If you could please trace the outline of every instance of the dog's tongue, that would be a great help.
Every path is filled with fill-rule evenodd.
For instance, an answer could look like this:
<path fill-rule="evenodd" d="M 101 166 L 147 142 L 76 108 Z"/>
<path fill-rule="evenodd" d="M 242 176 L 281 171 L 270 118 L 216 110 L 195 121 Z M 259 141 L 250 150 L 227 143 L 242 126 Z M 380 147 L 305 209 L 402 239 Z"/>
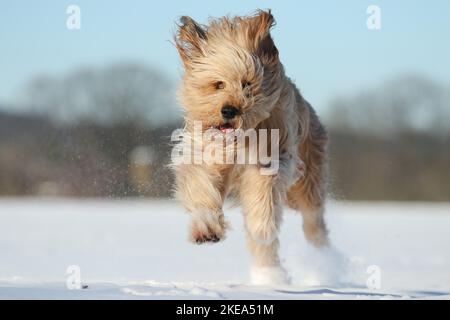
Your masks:
<path fill-rule="evenodd" d="M 219 130 L 222 132 L 226 134 L 229 133 L 233 132 L 234 130 L 233 126 L 230 124 L 223 124 L 219 126 Z"/>

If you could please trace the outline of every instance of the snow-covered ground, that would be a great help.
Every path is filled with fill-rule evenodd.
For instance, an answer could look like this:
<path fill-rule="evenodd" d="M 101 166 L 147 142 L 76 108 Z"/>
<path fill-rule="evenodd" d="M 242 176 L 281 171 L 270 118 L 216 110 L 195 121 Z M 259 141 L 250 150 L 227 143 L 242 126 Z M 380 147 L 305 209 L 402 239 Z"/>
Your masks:
<path fill-rule="evenodd" d="M 224 242 L 212 245 L 197 246 L 187 242 L 188 217 L 176 202 L 153 200 L 85 200 L 0 199 L 0 299 L 17 298 L 45 299 L 50 298 L 75 299 L 331 299 L 380 299 L 427 298 L 450 299 L 450 204 L 369 203 L 331 202 L 328 207 L 327 219 L 334 247 L 326 252 L 318 252 L 306 244 L 301 229 L 301 217 L 287 209 L 281 235 L 281 260 L 293 279 L 290 286 L 266 287 L 251 286 L 248 281 L 250 259 L 245 247 L 242 217 L 239 208 L 225 210 L 233 228 Z M 88 287 L 80 290 L 69 290 L 66 285 L 67 278 L 75 275 L 66 273 L 70 265 L 80 266 L 82 284 Z M 378 282 L 381 288 L 374 288 Z"/>

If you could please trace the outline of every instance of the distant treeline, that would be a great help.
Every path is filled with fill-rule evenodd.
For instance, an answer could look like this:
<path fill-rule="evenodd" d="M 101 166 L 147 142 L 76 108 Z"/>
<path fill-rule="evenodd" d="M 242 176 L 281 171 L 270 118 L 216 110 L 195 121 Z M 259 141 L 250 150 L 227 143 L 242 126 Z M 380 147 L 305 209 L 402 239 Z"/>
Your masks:
<path fill-rule="evenodd" d="M 41 195 L 91 197 L 127 197 L 134 196 L 167 197 L 171 196 L 172 177 L 167 165 L 170 158 L 170 136 L 175 125 L 157 129 L 141 128 L 131 125 L 120 125 L 108 126 L 88 123 L 58 127 L 43 118 L 0 113 L 0 195 Z M 376 200 L 433 200 L 450 201 L 450 136 L 442 137 L 423 133 L 411 132 L 387 138 L 331 130 L 330 135 L 330 192 L 332 196 L 341 199 Z"/>
<path fill-rule="evenodd" d="M 430 134 L 414 132 L 404 133 L 390 137 L 376 136 L 344 132 L 330 131 L 330 173 L 331 177 L 330 190 L 333 197 L 340 199 L 363 200 L 393 200 L 450 201 L 450 136 L 438 136 Z"/>
<path fill-rule="evenodd" d="M 56 126 L 46 119 L 41 117 L 22 116 L 0 113 L 0 195 L 41 195 L 95 197 L 125 197 L 142 195 L 156 197 L 166 197 L 170 195 L 171 177 L 167 165 L 170 154 L 169 144 L 172 128 L 149 129 L 131 124 L 100 125 L 95 123 L 85 123 L 73 125 Z M 144 178 L 136 177 L 136 167 L 147 167 Z"/>

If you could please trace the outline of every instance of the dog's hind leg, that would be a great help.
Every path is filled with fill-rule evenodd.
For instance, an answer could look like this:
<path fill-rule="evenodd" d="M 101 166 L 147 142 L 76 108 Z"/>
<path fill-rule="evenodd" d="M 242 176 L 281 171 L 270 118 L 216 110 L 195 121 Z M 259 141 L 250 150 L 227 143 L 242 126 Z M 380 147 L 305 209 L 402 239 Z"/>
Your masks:
<path fill-rule="evenodd" d="M 305 205 L 300 210 L 302 214 L 303 220 L 303 228 L 305 236 L 308 242 L 315 246 L 320 247 L 329 246 L 328 230 L 327 230 L 324 218 L 324 210 L 323 206 L 312 206 Z"/>
<path fill-rule="evenodd" d="M 327 157 L 326 152 L 327 136 L 325 130 L 313 113 L 308 135 L 300 147 L 300 157 L 304 164 L 304 174 L 289 190 L 287 196 L 287 204 L 292 208 L 301 212 L 303 217 L 303 228 L 306 239 L 312 244 L 319 247 L 326 246 L 329 244 L 328 233 L 324 219 L 324 210 L 326 193 L 327 175 Z"/>
<path fill-rule="evenodd" d="M 288 279 L 286 272 L 280 264 L 278 253 L 279 245 L 279 241 L 276 237 L 270 244 L 260 242 L 254 239 L 251 233 L 248 230 L 246 234 L 248 248 L 252 255 L 251 282 L 258 285 L 273 285 L 287 283 Z"/>
<path fill-rule="evenodd" d="M 247 235 L 247 244 L 253 259 L 253 265 L 251 274 L 252 282 L 256 284 L 273 284 L 286 282 L 286 275 L 280 264 L 278 253 L 278 249 L 279 245 L 278 236 L 279 227 L 281 222 L 281 200 L 276 188 L 276 176 L 261 175 L 259 168 L 256 166 L 249 166 L 245 168 L 240 177 L 240 181 L 239 192 L 244 211 L 245 224 Z"/>
<path fill-rule="evenodd" d="M 227 191 L 226 173 L 228 169 L 224 167 L 216 166 L 184 165 L 176 166 L 175 175 L 176 194 L 192 217 L 191 230 L 191 240 L 196 243 L 213 242 L 217 242 L 224 238 L 228 225 L 225 220 L 224 215 L 222 210 L 223 200 Z"/>

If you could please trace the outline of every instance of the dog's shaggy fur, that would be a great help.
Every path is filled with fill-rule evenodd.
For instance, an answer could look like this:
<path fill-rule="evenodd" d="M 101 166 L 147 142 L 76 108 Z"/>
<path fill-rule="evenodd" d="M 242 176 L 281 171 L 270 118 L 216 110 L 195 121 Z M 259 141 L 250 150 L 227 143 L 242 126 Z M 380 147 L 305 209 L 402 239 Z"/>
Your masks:
<path fill-rule="evenodd" d="M 175 43 L 181 57 L 185 71 L 180 92 L 180 100 L 185 109 L 185 127 L 188 132 L 193 131 L 193 121 L 202 121 L 203 129 L 219 128 L 225 121 L 221 112 L 222 107 L 229 105 L 236 107 L 239 111 L 238 115 L 227 123 L 236 129 L 279 129 L 279 172 L 275 175 L 262 175 L 259 170 L 261 165 L 193 164 L 182 164 L 174 166 L 176 181 L 176 194 L 192 217 L 191 235 L 193 241 L 199 243 L 219 241 L 224 238 L 228 226 L 222 208 L 224 200 L 231 191 L 236 194 L 244 210 L 248 246 L 253 256 L 254 268 L 253 281 L 263 283 L 283 281 L 286 277 L 279 261 L 278 252 L 279 243 L 277 237 L 279 231 L 283 204 L 301 212 L 303 217 L 303 229 L 307 240 L 315 246 L 324 246 L 328 244 L 327 230 L 323 219 L 326 190 L 327 162 L 326 150 L 327 134 L 311 106 L 301 95 L 290 79 L 286 76 L 270 32 L 275 20 L 269 11 L 258 11 L 254 16 L 212 19 L 207 26 L 199 24 L 189 17 L 182 17 L 175 39 Z"/>

